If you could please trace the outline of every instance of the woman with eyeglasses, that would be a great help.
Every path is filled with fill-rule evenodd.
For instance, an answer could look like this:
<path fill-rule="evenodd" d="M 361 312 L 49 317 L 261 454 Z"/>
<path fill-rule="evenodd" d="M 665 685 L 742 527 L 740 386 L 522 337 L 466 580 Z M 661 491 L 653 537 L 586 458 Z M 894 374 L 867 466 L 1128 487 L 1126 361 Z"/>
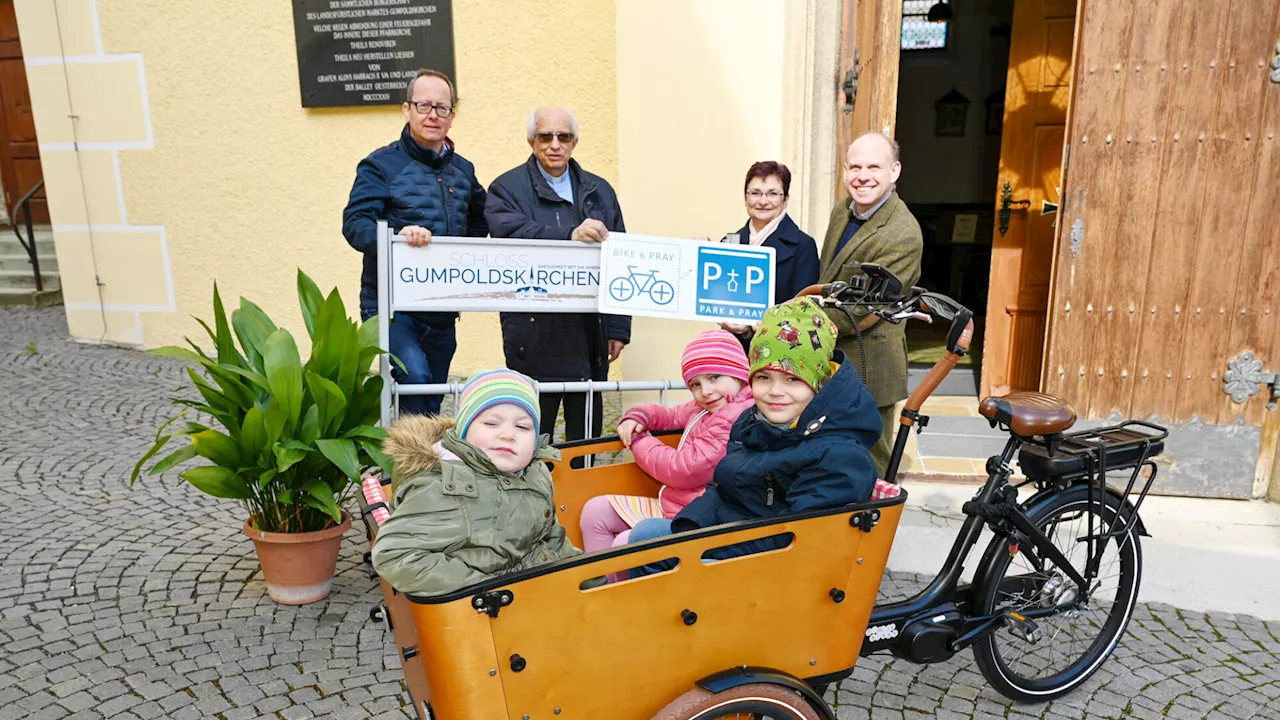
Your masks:
<path fill-rule="evenodd" d="M 775 248 L 775 304 L 788 300 L 802 289 L 817 282 L 819 274 L 819 256 L 814 238 L 799 229 L 787 213 L 791 173 L 785 165 L 774 161 L 754 163 L 747 172 L 744 187 L 745 206 L 749 217 L 747 223 L 735 233 L 739 243 Z M 722 323 L 722 327 L 737 336 L 744 348 L 748 348 L 756 325 Z M 732 241 L 734 234 L 730 234 L 725 241 Z"/>

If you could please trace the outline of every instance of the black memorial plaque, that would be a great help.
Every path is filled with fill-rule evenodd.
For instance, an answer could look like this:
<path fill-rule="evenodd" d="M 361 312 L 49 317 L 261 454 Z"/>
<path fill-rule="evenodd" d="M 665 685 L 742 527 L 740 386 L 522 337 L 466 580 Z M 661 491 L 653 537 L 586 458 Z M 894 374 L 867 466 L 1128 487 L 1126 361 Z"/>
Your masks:
<path fill-rule="evenodd" d="M 454 43 L 450 0 L 293 0 L 302 107 L 325 107 L 402 104 L 405 84 L 422 68 L 430 68 L 454 77 Z"/>

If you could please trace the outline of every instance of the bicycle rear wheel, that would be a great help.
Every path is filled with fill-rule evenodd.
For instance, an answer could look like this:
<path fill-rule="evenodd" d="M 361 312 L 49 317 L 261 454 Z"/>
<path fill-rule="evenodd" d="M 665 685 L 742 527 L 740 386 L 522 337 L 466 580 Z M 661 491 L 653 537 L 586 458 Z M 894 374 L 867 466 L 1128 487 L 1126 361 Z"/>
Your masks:
<path fill-rule="evenodd" d="M 973 646 L 975 658 L 984 677 L 1000 693 L 1018 701 L 1043 702 L 1071 692 L 1101 667 L 1124 633 L 1136 603 L 1141 574 L 1141 549 L 1137 532 L 1131 527 L 1127 533 L 1101 544 L 1098 571 L 1087 600 L 1073 604 L 1079 588 L 1049 560 L 1041 559 L 1039 568 L 1020 547 L 1010 547 L 1008 538 L 996 537 L 986 553 L 978 576 L 984 579 L 975 599 L 975 615 L 994 615 L 1006 610 L 1021 612 L 1063 607 L 1062 612 L 1034 619 L 1041 637 L 1037 638 L 1016 637 L 1010 629 L 998 629 Z M 1128 517 L 1118 496 L 1104 491 L 1102 507 L 1089 501 L 1088 487 L 1076 486 L 1045 498 L 1027 511 L 1028 517 L 1081 573 L 1085 567 L 1091 515 L 1094 534 L 1105 532 L 1116 520 L 1125 521 Z"/>

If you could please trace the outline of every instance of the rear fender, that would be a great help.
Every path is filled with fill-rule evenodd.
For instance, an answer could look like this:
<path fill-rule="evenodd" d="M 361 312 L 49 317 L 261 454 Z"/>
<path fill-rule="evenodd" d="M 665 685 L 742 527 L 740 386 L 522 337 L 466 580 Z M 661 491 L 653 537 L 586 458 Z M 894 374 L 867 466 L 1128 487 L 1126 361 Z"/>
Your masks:
<path fill-rule="evenodd" d="M 1135 515 L 1135 509 L 1132 503 L 1117 490 L 1108 484 L 1105 488 L 1108 493 L 1121 500 L 1124 511 L 1127 515 L 1135 518 L 1135 530 L 1139 536 L 1150 537 L 1149 533 L 1146 529 L 1140 515 Z M 1024 503 L 1025 507 L 1030 508 L 1037 502 L 1051 493 L 1060 491 L 1051 488 L 1047 488 L 1037 492 Z M 1088 487 L 1088 482 L 1083 479 L 1072 483 L 1070 487 Z"/>
<path fill-rule="evenodd" d="M 802 696 L 824 720 L 837 720 L 836 715 L 815 690 L 801 679 L 782 671 L 769 668 L 749 666 L 740 666 L 713 674 L 697 681 L 696 685 L 709 692 L 718 693 L 733 688 L 752 683 L 768 683 L 782 686 L 794 690 Z"/>

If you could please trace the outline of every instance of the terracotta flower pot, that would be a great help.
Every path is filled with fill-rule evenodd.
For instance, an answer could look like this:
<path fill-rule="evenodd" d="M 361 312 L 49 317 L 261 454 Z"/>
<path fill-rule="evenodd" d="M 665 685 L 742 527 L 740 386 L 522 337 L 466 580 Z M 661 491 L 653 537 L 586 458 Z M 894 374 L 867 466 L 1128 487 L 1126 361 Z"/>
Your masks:
<path fill-rule="evenodd" d="M 303 533 L 280 533 L 261 531 L 252 527 L 249 519 L 244 522 L 243 532 L 253 540 L 259 558 L 269 595 L 273 600 L 281 604 L 298 605 L 319 601 L 329 595 L 331 588 L 343 535 L 351 527 L 351 516 L 343 511 L 343 523 L 325 530 Z"/>

